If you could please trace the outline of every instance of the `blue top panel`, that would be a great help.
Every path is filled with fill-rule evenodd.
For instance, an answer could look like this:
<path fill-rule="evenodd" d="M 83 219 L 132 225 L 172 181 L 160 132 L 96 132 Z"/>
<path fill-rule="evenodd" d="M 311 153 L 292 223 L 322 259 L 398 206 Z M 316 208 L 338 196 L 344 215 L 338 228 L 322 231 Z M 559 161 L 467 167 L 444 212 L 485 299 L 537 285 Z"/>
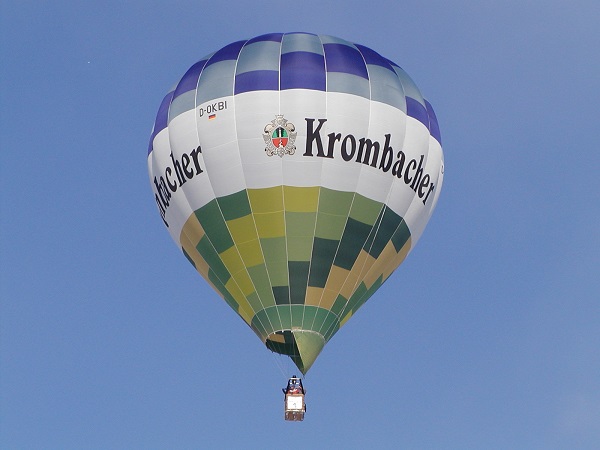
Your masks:
<path fill-rule="evenodd" d="M 429 130 L 429 117 L 426 108 L 418 101 L 410 97 L 406 97 L 407 109 L 407 115 L 416 119 L 425 125 Z"/>
<path fill-rule="evenodd" d="M 168 116 L 168 112 L 173 96 L 174 92 L 172 90 L 164 97 L 158 110 L 150 140 L 148 151 L 149 155 L 153 148 L 153 141 L 156 135 L 162 130 L 167 127 Z"/>
<path fill-rule="evenodd" d="M 322 55 L 315 53 L 300 51 L 281 54 L 281 65 L 280 69 L 281 83 L 281 90 L 300 88 L 326 91 L 326 83 L 325 60 Z"/>
<path fill-rule="evenodd" d="M 385 58 L 384 58 L 376 52 L 367 47 L 357 44 L 356 46 L 361 53 L 366 63 L 367 64 L 371 64 L 380 66 L 385 68 L 393 72 L 390 62 Z"/>
<path fill-rule="evenodd" d="M 435 138 L 441 145 L 442 143 L 441 138 L 441 134 L 437 118 L 432 106 L 426 99 L 425 101 L 426 107 L 429 119 L 429 128 L 431 136 Z"/>
<path fill-rule="evenodd" d="M 243 47 L 246 41 L 239 41 L 228 45 L 217 51 L 209 60 L 207 64 L 207 67 L 218 62 L 228 60 L 236 60 L 242 47 Z"/>
<path fill-rule="evenodd" d="M 359 76 L 368 80 L 368 74 L 365 62 L 360 52 L 356 49 L 347 45 L 341 44 L 324 44 L 326 67 L 327 72 L 340 72 Z"/>
<path fill-rule="evenodd" d="M 279 90 L 279 72 L 266 70 L 257 70 L 243 73 L 235 76 L 235 94 L 246 92 L 261 90 Z"/>

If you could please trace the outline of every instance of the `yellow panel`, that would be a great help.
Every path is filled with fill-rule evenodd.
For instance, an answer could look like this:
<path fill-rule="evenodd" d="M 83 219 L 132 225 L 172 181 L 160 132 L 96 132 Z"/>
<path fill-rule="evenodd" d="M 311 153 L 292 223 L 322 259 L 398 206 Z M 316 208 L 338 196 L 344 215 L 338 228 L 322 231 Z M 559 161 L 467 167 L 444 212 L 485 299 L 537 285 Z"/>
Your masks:
<path fill-rule="evenodd" d="M 341 295 L 349 299 L 355 291 L 359 283 L 359 281 L 358 277 L 354 274 L 350 273 L 340 292 Z"/>
<path fill-rule="evenodd" d="M 245 268 L 242 270 L 232 274 L 233 279 L 234 279 L 241 290 L 245 296 L 247 296 L 254 292 L 255 292 L 255 288 L 251 279 L 248 273 Z"/>
<path fill-rule="evenodd" d="M 254 222 L 252 215 L 248 215 L 239 218 L 227 221 L 227 226 L 229 230 L 233 240 L 236 245 L 245 242 L 258 238 Z"/>
<path fill-rule="evenodd" d="M 374 263 L 375 259 L 364 250 L 361 249 L 357 258 L 350 272 L 350 278 L 357 280 L 362 280 L 364 276 L 367 272 L 370 266 Z M 356 290 L 356 286 L 352 286 L 352 291 Z M 348 289 L 345 285 L 344 288 Z"/>
<path fill-rule="evenodd" d="M 252 267 L 260 264 L 264 264 L 264 261 L 261 248 L 258 239 L 250 241 L 238 245 L 239 252 L 246 267 Z"/>
<path fill-rule="evenodd" d="M 380 276 L 384 275 L 386 268 L 390 266 L 391 263 L 397 259 L 397 254 L 395 249 L 391 241 L 390 241 L 384 248 L 379 257 L 372 265 L 367 275 L 363 278 L 367 288 L 370 288 Z"/>
<path fill-rule="evenodd" d="M 273 213 L 254 214 L 254 217 L 259 237 L 261 238 L 284 237 L 285 235 L 285 217 L 283 211 Z"/>
<path fill-rule="evenodd" d="M 349 273 L 349 271 L 345 269 L 335 266 L 331 266 L 331 270 L 326 283 L 325 289 L 331 290 L 336 292 L 340 291 Z"/>
<path fill-rule="evenodd" d="M 224 285 L 226 289 L 238 303 L 239 304 L 245 301 L 245 297 L 241 291 L 237 284 L 233 278 L 229 278 L 228 282 Z"/>
<path fill-rule="evenodd" d="M 307 289 L 305 299 L 305 305 L 319 306 L 323 292 L 324 292 L 323 288 L 315 287 L 308 286 Z"/>
<path fill-rule="evenodd" d="M 340 294 L 338 291 L 328 290 L 330 289 L 325 289 L 319 306 L 328 310 L 332 308 L 333 304 Z"/>
<path fill-rule="evenodd" d="M 357 259 L 352 269 L 351 269 L 349 278 L 342 289 L 343 292 L 354 292 L 360 283 L 369 272 L 372 266 L 376 260 L 364 250 L 361 250 Z"/>
<path fill-rule="evenodd" d="M 250 325 L 254 312 L 251 310 L 245 309 L 249 307 L 250 306 L 246 306 L 243 308 L 240 306 L 238 313 L 247 324 Z"/>
<path fill-rule="evenodd" d="M 231 247 L 219 255 L 222 261 L 230 274 L 237 272 L 241 270 L 245 270 L 245 266 L 239 254 L 238 250 L 235 246 Z"/>
<path fill-rule="evenodd" d="M 247 190 L 251 208 L 253 213 L 263 213 L 283 211 L 283 193 L 282 186 L 275 186 L 275 187 L 263 189 L 249 189 Z"/>
<path fill-rule="evenodd" d="M 316 212 L 318 207 L 319 191 L 320 187 L 298 187 L 284 186 L 284 198 L 286 211 L 303 212 Z"/>
<path fill-rule="evenodd" d="M 205 234 L 205 232 L 202 227 L 195 214 L 193 213 L 187 218 L 186 222 L 182 228 L 181 235 L 185 234 L 190 241 L 195 246 L 199 243 L 201 239 Z M 180 236 L 180 242 L 182 237 Z"/>

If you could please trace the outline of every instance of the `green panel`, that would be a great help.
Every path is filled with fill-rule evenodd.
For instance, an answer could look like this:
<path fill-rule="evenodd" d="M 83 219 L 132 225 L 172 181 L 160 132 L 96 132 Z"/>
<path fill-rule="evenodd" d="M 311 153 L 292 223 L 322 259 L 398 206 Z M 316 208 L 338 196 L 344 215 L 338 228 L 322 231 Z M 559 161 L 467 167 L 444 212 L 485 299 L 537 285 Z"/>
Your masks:
<path fill-rule="evenodd" d="M 334 215 L 320 212 L 317 215 L 317 221 L 316 225 L 315 236 L 325 239 L 337 240 L 338 242 L 341 238 L 347 221 L 347 216 Z"/>
<path fill-rule="evenodd" d="M 291 311 L 289 305 L 283 306 L 278 306 L 274 308 L 269 308 L 268 313 L 270 315 L 277 314 L 280 319 L 281 327 L 278 329 L 291 329 Z"/>
<path fill-rule="evenodd" d="M 309 329 L 312 325 L 314 321 L 317 311 L 320 308 L 313 306 L 304 306 L 304 313 L 302 325 L 302 328 L 307 329 Z"/>
<path fill-rule="evenodd" d="M 250 305 L 254 312 L 256 312 L 264 308 L 264 305 L 262 305 L 258 296 L 256 292 L 253 292 L 247 296 L 246 297 Z"/>
<path fill-rule="evenodd" d="M 314 243 L 311 262 L 309 281 L 309 286 L 324 288 L 338 247 L 339 241 L 315 238 Z"/>
<path fill-rule="evenodd" d="M 304 306 L 302 305 L 292 305 L 291 307 L 292 323 L 292 328 L 301 328 L 303 323 L 304 310 Z"/>
<path fill-rule="evenodd" d="M 322 335 L 317 333 L 300 330 L 291 331 L 294 335 L 297 351 L 297 356 L 293 356 L 292 359 L 302 373 L 305 374 L 310 368 L 318 356 L 326 342 Z"/>
<path fill-rule="evenodd" d="M 334 331 L 334 329 L 338 328 L 339 326 L 339 320 L 336 316 L 332 314 L 328 314 L 325 319 L 322 330 L 321 330 L 326 337 L 331 335 Z"/>
<path fill-rule="evenodd" d="M 354 293 L 350 298 L 347 304 L 343 309 L 342 314 L 341 312 L 340 317 L 344 317 L 347 313 L 347 312 L 351 310 L 355 310 L 354 307 L 359 304 L 362 297 L 367 295 L 368 292 L 364 282 L 361 282 L 357 288 Z"/>
<path fill-rule="evenodd" d="M 309 261 L 311 257 L 312 251 L 313 236 L 309 236 L 307 237 L 288 237 L 287 241 L 288 259 L 294 261 Z"/>
<path fill-rule="evenodd" d="M 374 241 L 371 248 L 365 248 L 371 256 L 377 259 L 396 231 L 401 221 L 401 217 L 390 209 L 386 207 Z"/>
<path fill-rule="evenodd" d="M 372 226 L 375 222 L 382 208 L 383 204 L 366 198 L 356 193 L 349 215 L 356 220 Z"/>
<path fill-rule="evenodd" d="M 347 303 L 347 299 L 341 295 L 338 295 L 331 309 L 331 312 L 335 314 L 339 317 L 341 317 L 340 313 L 344 308 Z"/>
<path fill-rule="evenodd" d="M 392 237 L 391 240 L 397 252 L 399 252 L 409 239 L 411 235 L 410 231 L 407 226 L 405 221 L 402 221 Z"/>
<path fill-rule="evenodd" d="M 277 261 L 272 262 L 267 258 L 267 269 L 270 282 L 272 286 L 288 286 L 289 284 L 288 266 L 286 261 L 281 262 Z"/>
<path fill-rule="evenodd" d="M 284 207 L 283 198 L 283 190 L 282 186 L 275 186 L 275 187 L 263 189 L 248 189 L 248 195 L 252 210 L 255 213 L 266 213 L 279 211 L 283 211 Z"/>
<path fill-rule="evenodd" d="M 333 314 L 331 312 L 321 308 L 319 308 L 316 315 L 315 324 L 313 328 L 316 331 L 322 333 L 325 337 L 326 341 L 328 340 L 328 336 L 331 337 L 339 327 L 339 319 Z"/>
<path fill-rule="evenodd" d="M 195 214 L 206 234 L 218 253 L 221 253 L 233 246 L 233 242 L 216 200 L 212 200 L 211 202 L 196 211 Z"/>
<path fill-rule="evenodd" d="M 253 283 L 256 291 L 262 303 L 265 307 L 268 306 L 275 305 L 275 299 L 274 299 L 266 269 L 265 265 L 257 265 L 259 266 L 249 267 L 248 272 Z"/>
<path fill-rule="evenodd" d="M 352 192 L 341 192 L 325 188 L 321 188 L 319 200 L 318 211 L 341 216 L 347 217 L 349 213 L 354 195 Z"/>
<path fill-rule="evenodd" d="M 361 222 L 349 218 L 336 256 L 333 264 L 350 271 L 359 253 L 371 230 L 371 226 Z"/>
<path fill-rule="evenodd" d="M 251 214 L 250 204 L 245 190 L 236 193 L 218 198 L 218 204 L 226 221 L 235 219 Z"/>
<path fill-rule="evenodd" d="M 260 243 L 264 256 L 265 260 L 270 261 L 280 261 L 284 263 L 287 261 L 286 241 L 285 237 L 281 237 L 275 238 L 260 239 Z"/>
<path fill-rule="evenodd" d="M 202 257 L 207 263 L 210 269 L 221 279 L 223 283 L 227 283 L 231 275 L 223 263 L 219 255 L 217 254 L 209 241 L 208 237 L 205 234 L 201 239 L 196 248 Z"/>
<path fill-rule="evenodd" d="M 290 290 L 288 286 L 273 286 L 272 289 L 273 295 L 275 299 L 275 303 L 278 305 L 285 305 L 290 303 L 289 292 Z"/>
<path fill-rule="evenodd" d="M 314 236 L 316 217 L 316 212 L 293 212 L 285 211 L 285 222 L 286 228 L 285 232 L 288 237 L 310 236 Z"/>
<path fill-rule="evenodd" d="M 310 262 L 306 261 L 289 261 L 288 265 L 289 269 L 290 303 L 294 304 L 304 304 L 305 301 Z"/>
<path fill-rule="evenodd" d="M 252 319 L 251 323 L 251 327 L 260 332 L 265 337 L 279 327 L 275 327 L 269 320 L 266 310 L 264 309 L 257 312 Z M 281 324 L 280 323 L 279 319 L 277 319 L 277 325 Z M 264 334 L 262 333 L 264 329 Z"/>
<path fill-rule="evenodd" d="M 270 307 L 264 310 L 266 314 L 268 320 L 272 327 L 273 327 L 273 331 L 276 330 L 284 329 L 285 327 L 281 320 L 280 315 L 277 308 L 275 307 Z"/>
<path fill-rule="evenodd" d="M 328 316 L 332 314 L 327 310 L 322 308 L 318 308 L 315 316 L 315 320 L 314 324 L 310 329 L 317 331 L 321 330 Z"/>
<path fill-rule="evenodd" d="M 381 275 L 374 283 L 367 291 L 365 295 L 364 295 L 360 298 L 358 300 L 352 307 L 353 312 L 356 312 L 374 293 L 380 288 L 384 281 L 382 276 Z"/>
<path fill-rule="evenodd" d="M 260 243 L 263 253 L 271 285 L 276 286 L 288 286 L 289 281 L 288 277 L 287 254 L 285 237 L 278 238 L 260 239 Z"/>

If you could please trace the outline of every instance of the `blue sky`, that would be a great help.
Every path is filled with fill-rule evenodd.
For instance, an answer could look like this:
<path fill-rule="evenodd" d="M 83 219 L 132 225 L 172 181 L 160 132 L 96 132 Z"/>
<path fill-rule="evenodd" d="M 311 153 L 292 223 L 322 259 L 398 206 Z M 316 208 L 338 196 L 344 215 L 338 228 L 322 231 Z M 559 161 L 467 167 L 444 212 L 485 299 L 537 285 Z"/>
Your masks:
<path fill-rule="evenodd" d="M 411 449 L 600 448 L 600 155 L 596 138 L 600 105 L 599 3 L 594 1 L 416 2 L 303 1 L 296 4 L 271 2 L 12 1 L 0 5 L 1 34 L 0 147 L 0 446 L 4 448 L 404 448 Z M 416 249 L 394 275 L 329 343 L 306 378 L 308 413 L 303 424 L 284 423 L 281 389 L 293 368 L 271 354 L 195 272 L 173 244 L 157 213 L 147 176 L 146 153 L 152 122 L 163 95 L 196 60 L 228 43 L 273 31 L 305 31 L 332 35 L 366 45 L 403 66 L 434 106 L 440 123 L 445 157 L 445 182 L 437 209 Z"/>

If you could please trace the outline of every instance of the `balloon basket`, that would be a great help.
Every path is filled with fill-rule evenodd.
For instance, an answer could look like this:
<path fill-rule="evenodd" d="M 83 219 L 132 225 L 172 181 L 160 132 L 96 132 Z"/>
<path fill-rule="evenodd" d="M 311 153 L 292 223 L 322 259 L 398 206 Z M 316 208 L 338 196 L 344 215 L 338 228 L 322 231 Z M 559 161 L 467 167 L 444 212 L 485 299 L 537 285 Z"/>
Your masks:
<path fill-rule="evenodd" d="M 304 400 L 304 394 L 286 394 L 284 403 L 285 409 L 285 413 L 284 417 L 286 421 L 303 421 L 305 413 L 306 408 Z"/>

